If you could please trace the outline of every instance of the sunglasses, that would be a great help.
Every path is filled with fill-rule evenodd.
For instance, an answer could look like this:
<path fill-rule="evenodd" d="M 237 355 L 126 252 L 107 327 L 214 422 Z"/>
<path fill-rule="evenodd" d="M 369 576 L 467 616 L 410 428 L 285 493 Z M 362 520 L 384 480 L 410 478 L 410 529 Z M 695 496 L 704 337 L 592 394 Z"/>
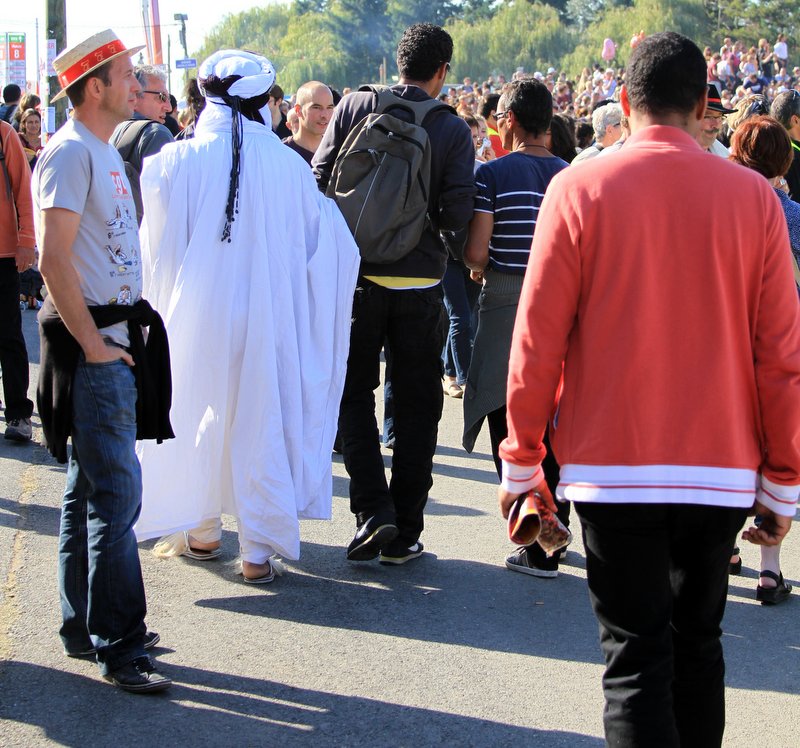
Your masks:
<path fill-rule="evenodd" d="M 143 90 L 138 94 L 139 98 L 143 98 L 143 94 L 148 93 L 157 96 L 162 103 L 166 103 L 169 99 L 169 94 L 165 92 L 160 91 L 148 90 Z"/>
<path fill-rule="evenodd" d="M 770 111 L 769 105 L 764 97 L 760 97 L 749 104 L 745 112 L 743 119 L 746 119 L 752 116 L 761 115 L 769 115 Z"/>
<path fill-rule="evenodd" d="M 498 121 L 500 120 L 508 115 L 508 110 L 501 112 L 495 112 L 494 119 Z"/>

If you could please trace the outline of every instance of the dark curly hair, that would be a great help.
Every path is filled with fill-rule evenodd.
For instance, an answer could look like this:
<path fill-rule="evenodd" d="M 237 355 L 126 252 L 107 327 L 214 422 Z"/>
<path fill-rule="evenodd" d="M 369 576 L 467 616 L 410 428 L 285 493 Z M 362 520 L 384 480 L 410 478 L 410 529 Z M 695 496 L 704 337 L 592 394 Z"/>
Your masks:
<path fill-rule="evenodd" d="M 451 61 L 453 50 L 453 42 L 451 36 L 441 27 L 427 23 L 419 23 L 408 27 L 404 32 L 398 45 L 396 59 L 399 75 L 405 79 L 423 82 L 431 80 L 441 65 Z"/>
<path fill-rule="evenodd" d="M 652 115 L 672 113 L 690 113 L 697 105 L 699 100 L 707 90 L 707 70 L 702 51 L 688 38 L 675 32 L 662 32 L 646 37 L 632 52 L 626 71 L 626 86 L 631 108 Z"/>
<path fill-rule="evenodd" d="M 500 98 L 503 103 L 502 110 L 512 110 L 519 125 L 527 132 L 536 137 L 546 132 L 550 126 L 553 113 L 552 95 L 545 85 L 534 77 L 528 77 L 509 82 L 503 86 Z"/>

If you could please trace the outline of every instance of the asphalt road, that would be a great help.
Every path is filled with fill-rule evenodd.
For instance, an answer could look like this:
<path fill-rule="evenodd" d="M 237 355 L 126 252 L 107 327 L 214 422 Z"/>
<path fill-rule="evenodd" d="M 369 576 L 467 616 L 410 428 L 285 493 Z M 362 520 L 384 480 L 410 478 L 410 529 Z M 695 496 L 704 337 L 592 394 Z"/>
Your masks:
<path fill-rule="evenodd" d="M 149 606 L 148 625 L 162 635 L 154 656 L 177 684 L 165 694 L 147 696 L 124 694 L 101 680 L 93 663 L 64 658 L 57 635 L 59 615 L 56 575 L 57 530 L 64 472 L 38 444 L 20 445 L 0 440 L 0 746 L 312 746 L 534 746 L 579 748 L 602 746 L 601 658 L 585 583 L 583 551 L 578 532 L 557 580 L 543 580 L 509 572 L 502 563 L 510 548 L 495 503 L 495 476 L 485 433 L 470 457 L 460 448 L 461 402 L 446 398 L 424 541 L 428 553 L 420 560 L 398 568 L 346 562 L 344 549 L 355 531 L 347 500 L 347 480 L 340 458 L 334 459 L 334 520 L 304 522 L 302 560 L 288 564 L 287 575 L 260 589 L 241 584 L 232 567 L 237 548 L 234 525 L 226 522 L 223 560 L 209 563 L 156 559 L 144 543 L 141 553 Z M 800 746 L 800 595 L 778 608 L 765 608 L 754 602 L 759 551 L 744 547 L 744 575 L 732 579 L 724 627 L 728 685 L 726 746 L 786 748 Z M 796 584 L 800 572 L 800 528 L 795 528 L 784 549 L 783 573 Z M 35 313 L 23 312 L 32 367 L 32 391 L 38 366 Z"/>

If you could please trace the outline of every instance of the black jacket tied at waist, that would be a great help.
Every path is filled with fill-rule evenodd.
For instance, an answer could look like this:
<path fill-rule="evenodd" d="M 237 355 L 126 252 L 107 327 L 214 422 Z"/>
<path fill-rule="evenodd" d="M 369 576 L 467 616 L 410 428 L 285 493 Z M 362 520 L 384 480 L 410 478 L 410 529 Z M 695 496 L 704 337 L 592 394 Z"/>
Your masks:
<path fill-rule="evenodd" d="M 130 352 L 135 364 L 133 369 L 137 391 L 136 415 L 137 419 L 137 439 L 156 439 L 159 443 L 174 436 L 169 417 L 172 388 L 168 340 L 162 319 L 146 300 L 141 300 L 133 305 L 108 305 L 87 307 L 99 330 L 127 320 L 129 330 Z M 72 430 L 72 385 L 81 350 L 80 346 L 68 330 L 49 295 L 38 315 L 41 347 L 41 362 L 37 392 L 37 402 L 47 449 L 61 463 L 67 462 L 67 440 Z M 145 344 L 142 327 L 149 327 L 148 339 Z"/>

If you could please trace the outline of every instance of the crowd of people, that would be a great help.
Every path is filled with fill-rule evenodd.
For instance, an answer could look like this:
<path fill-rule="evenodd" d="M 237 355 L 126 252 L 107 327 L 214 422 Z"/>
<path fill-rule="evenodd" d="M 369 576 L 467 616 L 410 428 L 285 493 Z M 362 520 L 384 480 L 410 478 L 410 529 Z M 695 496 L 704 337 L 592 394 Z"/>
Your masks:
<path fill-rule="evenodd" d="M 454 43 L 445 30 L 415 23 L 397 45 L 398 84 L 339 92 L 319 81 L 308 81 L 288 104 L 269 59 L 255 53 L 222 49 L 203 62 L 174 128 L 166 76 L 155 66 L 132 66 L 130 50 L 108 29 L 59 54 L 54 65 L 73 114 L 42 149 L 32 107 L 19 105 L 19 134 L 0 121 L 7 187 L 1 220 L 11 240 L 0 255 L 7 438 L 30 441 L 32 408 L 19 310 L 20 274 L 34 267 L 36 247 L 47 293 L 39 316 L 42 358 L 37 397 L 46 447 L 68 469 L 58 544 L 63 650 L 70 657 L 94 657 L 105 679 L 132 693 L 161 691 L 172 685 L 148 654 L 161 637 L 148 627 L 137 541 L 156 537 L 155 554 L 210 563 L 221 557 L 222 514 L 237 518 L 242 580 L 250 584 L 270 584 L 301 551 L 299 520 L 331 517 L 331 449 L 342 453 L 356 531 L 345 552 L 350 561 L 402 565 L 425 556 L 422 537 L 444 395 L 463 400 L 463 446 L 469 453 L 486 422 L 504 517 L 531 491 L 568 526 L 571 504 L 582 524 L 590 597 L 602 631 L 607 742 L 621 746 L 720 746 L 724 727 L 724 668 L 719 636 L 729 575 L 742 569 L 736 538 L 753 508 L 758 518 L 740 537 L 763 548 L 756 598 L 767 606 L 785 601 L 792 592 L 780 569 L 780 549 L 800 494 L 800 269 L 800 189 L 800 92 L 792 88 L 785 40 L 754 52 L 763 89 L 746 86 L 752 61 L 739 42 L 723 44 L 731 76 L 712 78 L 707 54 L 680 34 L 634 35 L 628 68 L 586 70 L 576 85 L 554 69 L 447 88 Z M 537 577 L 556 578 L 563 549 L 549 555 L 535 541 L 505 558 L 508 569 Z M 385 422 L 380 434 L 374 395 L 384 357 Z M 388 477 L 381 446 L 393 450 Z M 729 148 L 719 142 L 724 118 Z"/>

